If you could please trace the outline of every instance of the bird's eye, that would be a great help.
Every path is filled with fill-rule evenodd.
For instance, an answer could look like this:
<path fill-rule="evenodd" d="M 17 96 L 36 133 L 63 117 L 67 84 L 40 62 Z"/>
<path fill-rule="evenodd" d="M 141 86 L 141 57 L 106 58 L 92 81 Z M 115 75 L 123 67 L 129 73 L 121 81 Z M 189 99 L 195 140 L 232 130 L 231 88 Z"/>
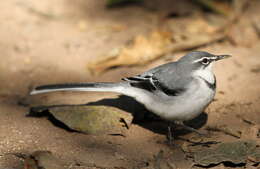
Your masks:
<path fill-rule="evenodd" d="M 205 58 L 200 62 L 205 65 L 209 64 L 210 60 L 207 58 Z"/>

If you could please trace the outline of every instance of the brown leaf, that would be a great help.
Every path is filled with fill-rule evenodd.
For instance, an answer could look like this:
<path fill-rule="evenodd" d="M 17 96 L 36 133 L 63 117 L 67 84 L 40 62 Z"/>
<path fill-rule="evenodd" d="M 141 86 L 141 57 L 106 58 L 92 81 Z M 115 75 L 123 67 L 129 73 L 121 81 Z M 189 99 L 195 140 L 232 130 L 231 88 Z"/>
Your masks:
<path fill-rule="evenodd" d="M 135 37 L 132 43 L 118 51 L 118 53 L 114 53 L 109 56 L 105 57 L 101 60 L 98 60 L 88 65 L 88 68 L 94 73 L 98 73 L 102 72 L 107 69 L 112 67 L 119 66 L 140 64 L 144 64 L 159 57 L 159 56 L 163 55 L 171 43 L 171 38 L 172 36 L 170 32 L 166 32 L 154 31 L 146 37 L 142 35 Z"/>
<path fill-rule="evenodd" d="M 214 149 L 209 149 L 207 148 L 197 152 L 194 152 L 194 159 L 196 164 L 199 165 L 204 166 L 208 166 L 211 164 L 218 164 L 224 162 L 230 162 L 234 164 L 237 164 L 246 163 L 248 158 L 255 159 L 259 159 L 260 154 L 260 150 L 255 141 L 239 141 L 235 142 L 223 143 Z M 258 162 L 260 161 L 255 161 Z"/>
<path fill-rule="evenodd" d="M 69 105 L 65 106 L 60 106 L 45 108 L 37 110 L 37 107 L 33 109 L 33 115 L 38 115 L 47 112 L 43 110 L 47 110 L 57 120 L 61 122 L 71 129 L 77 131 L 89 134 L 120 134 L 124 135 L 124 134 L 130 126 L 133 119 L 133 116 L 129 113 L 128 113 L 116 108 L 108 106 L 100 106 L 78 105 Z"/>

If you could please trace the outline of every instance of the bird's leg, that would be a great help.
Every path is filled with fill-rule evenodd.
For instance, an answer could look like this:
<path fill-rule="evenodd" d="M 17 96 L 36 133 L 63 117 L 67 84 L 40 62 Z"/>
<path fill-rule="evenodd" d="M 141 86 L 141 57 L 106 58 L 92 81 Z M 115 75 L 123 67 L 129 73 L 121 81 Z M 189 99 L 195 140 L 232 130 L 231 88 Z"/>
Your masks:
<path fill-rule="evenodd" d="M 175 124 L 182 126 L 183 128 L 192 132 L 194 132 L 200 135 L 204 135 L 206 134 L 195 129 L 184 124 L 182 123 L 184 122 L 179 121 L 175 121 Z"/>
<path fill-rule="evenodd" d="M 172 122 L 168 122 L 168 128 L 167 139 L 169 144 L 172 145 L 173 145 L 174 137 L 173 136 L 172 129 L 173 125 L 172 127 Z"/>

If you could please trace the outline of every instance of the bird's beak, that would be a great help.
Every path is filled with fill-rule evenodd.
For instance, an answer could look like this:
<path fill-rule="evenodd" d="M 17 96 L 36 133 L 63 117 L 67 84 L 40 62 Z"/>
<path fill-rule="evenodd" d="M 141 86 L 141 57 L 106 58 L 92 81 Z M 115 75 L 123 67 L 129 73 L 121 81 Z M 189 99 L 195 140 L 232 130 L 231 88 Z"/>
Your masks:
<path fill-rule="evenodd" d="M 216 61 L 224 59 L 231 57 L 231 55 L 216 55 L 216 57 L 215 61 Z"/>

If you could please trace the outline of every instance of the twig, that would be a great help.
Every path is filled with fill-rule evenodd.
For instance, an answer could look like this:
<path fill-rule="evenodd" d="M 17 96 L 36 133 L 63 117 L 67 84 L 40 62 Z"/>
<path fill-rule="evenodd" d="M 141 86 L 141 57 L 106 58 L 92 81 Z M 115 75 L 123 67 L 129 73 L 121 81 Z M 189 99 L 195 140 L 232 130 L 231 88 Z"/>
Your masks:
<path fill-rule="evenodd" d="M 232 136 L 236 138 L 240 138 L 241 136 L 241 134 L 237 132 L 232 131 L 231 129 L 224 126 L 207 126 L 206 130 L 215 131 L 223 132 L 224 133 L 228 135 Z"/>
<path fill-rule="evenodd" d="M 237 115 L 238 119 L 239 118 L 244 122 L 251 125 L 256 125 L 256 123 L 246 118 L 241 115 Z"/>
<path fill-rule="evenodd" d="M 215 2 L 211 0 L 196 0 L 196 2 L 209 9 L 212 11 L 225 16 L 229 16 L 229 13 L 221 6 L 220 6 Z"/>

